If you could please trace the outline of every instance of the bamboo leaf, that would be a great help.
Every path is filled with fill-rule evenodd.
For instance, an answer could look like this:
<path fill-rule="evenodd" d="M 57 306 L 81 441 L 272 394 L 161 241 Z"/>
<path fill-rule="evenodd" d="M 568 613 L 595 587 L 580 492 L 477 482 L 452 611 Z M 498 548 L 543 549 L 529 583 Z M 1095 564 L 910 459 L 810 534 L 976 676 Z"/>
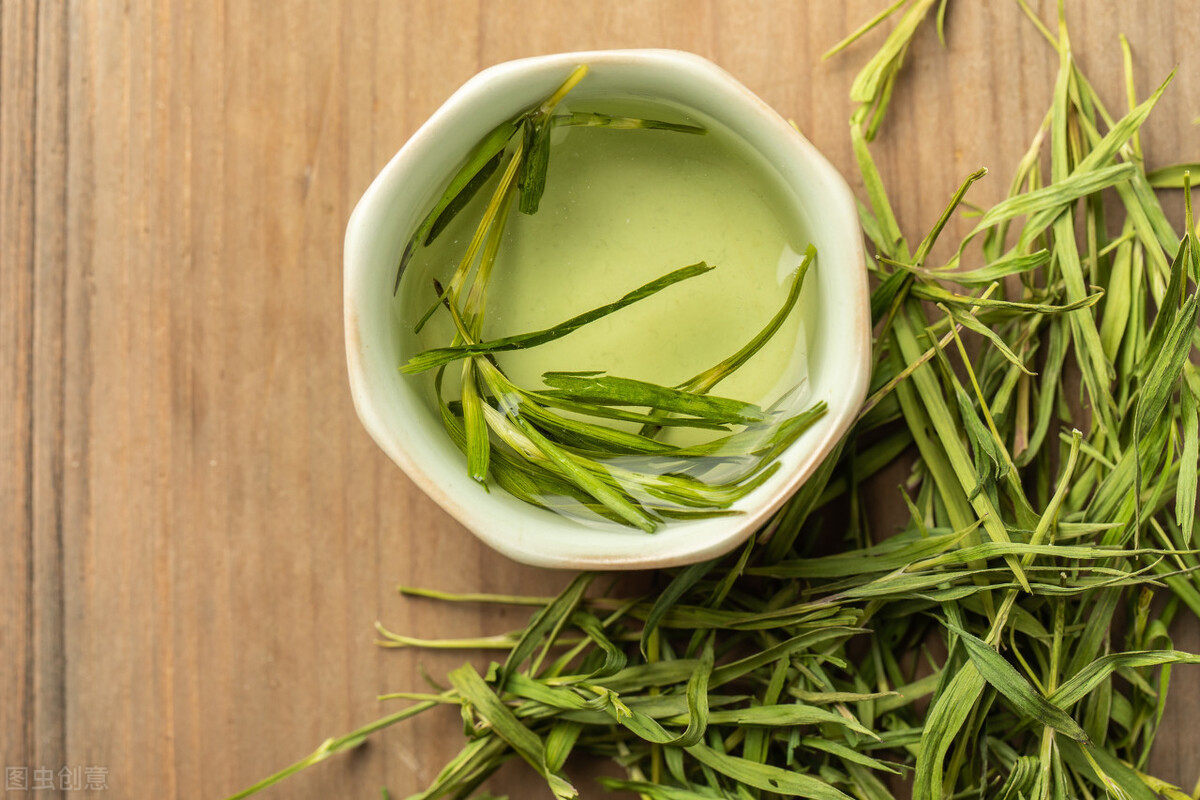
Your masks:
<path fill-rule="evenodd" d="M 1115 794 L 1121 793 L 1132 800 L 1157 800 L 1157 796 L 1138 777 L 1136 772 L 1099 748 L 1091 748 L 1068 741 L 1061 744 L 1062 759 L 1081 775 L 1104 791 Z"/>
<path fill-rule="evenodd" d="M 408 374 L 418 373 L 469 356 L 525 349 L 538 346 L 563 337 L 588 324 L 653 295 L 674 284 L 703 274 L 713 269 L 702 261 L 673 271 L 641 286 L 613 302 L 585 312 L 547 329 L 488 341 L 427 350 L 413 357 L 399 369 Z"/>
<path fill-rule="evenodd" d="M 868 148 L 858 120 L 852 119 L 850 129 L 851 140 L 854 153 L 862 175 L 873 215 L 878 225 L 880 240 L 885 246 L 881 251 L 882 255 L 907 262 L 909 253 L 907 244 L 900 230 L 880 175 Z"/>
<path fill-rule="evenodd" d="M 750 424 L 767 420 L 767 414 L 756 405 L 735 400 L 657 385 L 642 381 L 590 372 L 549 372 L 542 375 L 545 383 L 569 399 L 624 406 L 647 407 L 663 411 L 678 412 L 707 418 L 711 421 L 721 423 Z"/>
<path fill-rule="evenodd" d="M 1146 173 L 1146 177 L 1151 187 L 1158 189 L 1181 189 L 1184 185 L 1184 177 L 1189 173 L 1200 176 L 1200 163 L 1180 163 L 1159 168 Z"/>
<path fill-rule="evenodd" d="M 922 265 L 945 226 L 973 183 L 985 176 L 987 172 L 985 167 L 968 176 L 956 192 L 938 220 L 930 231 L 920 244 L 913 256 L 913 262 L 918 265 Z"/>
<path fill-rule="evenodd" d="M 1142 651 L 1111 654 L 1098 658 L 1079 671 L 1070 679 L 1049 696 L 1048 700 L 1056 706 L 1067 708 L 1078 702 L 1116 671 L 1132 667 L 1144 667 L 1175 664 L 1200 664 L 1200 655 L 1177 651 Z"/>
<path fill-rule="evenodd" d="M 1132 164 L 1115 164 L 1108 167 L 1078 170 L 1068 177 L 1037 190 L 1011 197 L 988 210 L 960 245 L 960 252 L 971 239 L 988 228 L 1019 216 L 1032 216 L 1041 212 L 1050 218 L 1037 227 L 1043 228 L 1074 201 L 1131 178 L 1135 175 L 1137 168 Z"/>
<path fill-rule="evenodd" d="M 1180 389 L 1181 402 L 1180 409 L 1183 426 L 1183 446 L 1180 457 L 1175 512 L 1185 542 L 1195 541 L 1195 524 L 1198 478 L 1198 461 L 1200 461 L 1200 400 L 1189 383 L 1185 380 Z"/>
<path fill-rule="evenodd" d="M 686 690 L 688 717 L 686 730 L 677 737 L 663 744 L 671 746 L 687 748 L 697 744 L 702 740 L 708 725 L 709 713 L 709 684 L 713 671 L 714 652 L 711 637 L 702 652 L 698 667 L 689 679 Z"/>
<path fill-rule="evenodd" d="M 1031 718 L 1060 732 L 1078 741 L 1087 742 L 1088 736 L 1073 718 L 1036 691 L 1020 673 L 992 647 L 980 639 L 954 626 L 947 626 L 964 644 L 972 663 L 987 682 L 1009 701 L 1015 710 L 1025 717 Z"/>
<path fill-rule="evenodd" d="M 1145 374 L 1164 351 L 1164 344 L 1170 328 L 1177 320 L 1180 307 L 1184 300 L 1187 281 L 1190 244 L 1190 236 L 1186 236 L 1180 243 L 1170 267 L 1170 277 L 1169 282 L 1158 304 L 1159 309 L 1146 341 L 1142 364 L 1139 369 L 1139 374 Z"/>
<path fill-rule="evenodd" d="M 1136 412 L 1135 434 L 1140 440 L 1152 423 L 1159 418 L 1178 382 L 1184 364 L 1192 348 L 1192 339 L 1196 328 L 1198 307 L 1197 298 L 1195 294 L 1186 300 L 1167 332 L 1161 349 L 1152 362 L 1142 387 Z"/>
<path fill-rule="evenodd" d="M 587 73 L 588 65 L 579 65 L 556 91 L 529 115 L 524 133 L 527 156 L 522 162 L 517 182 L 520 192 L 519 210 L 525 214 L 533 214 L 537 212 L 545 187 L 550 155 L 550 133 L 553 126 L 551 120 L 554 111 L 567 94 Z"/>
<path fill-rule="evenodd" d="M 972 285 L 993 283 L 1011 275 L 1020 275 L 1044 266 L 1052 259 L 1049 251 L 1044 248 L 1030 254 L 1013 256 L 996 260 L 983 267 L 971 270 L 955 270 L 951 272 L 943 272 L 917 271 L 917 274 L 930 278 L 944 278 L 959 284 L 967 284 Z M 908 269 L 916 269 L 902 265 L 900 265 Z"/>
<path fill-rule="evenodd" d="M 703 744 L 686 747 L 687 753 L 701 763 L 741 784 L 787 796 L 809 798 L 816 800 L 851 800 L 848 796 L 820 779 L 774 766 L 759 764 L 740 758 L 721 753 Z"/>
<path fill-rule="evenodd" d="M 554 465 L 564 478 L 574 483 L 628 524 L 639 528 L 648 533 L 653 533 L 657 528 L 657 520 L 649 512 L 622 492 L 613 489 L 596 474 L 603 471 L 603 467 L 573 454 L 554 444 L 518 414 L 512 421 L 542 454 Z"/>
<path fill-rule="evenodd" d="M 861 26 L 836 45 L 828 50 L 822 55 L 821 59 L 826 60 L 834 56 L 872 30 L 901 7 L 906 4 L 909 0 L 897 0 Z"/>
<path fill-rule="evenodd" d="M 595 576 L 588 573 L 579 573 L 554 600 L 535 613 L 500 670 L 497 685 L 503 689 L 509 676 L 515 673 L 534 652 L 543 639 L 549 636 L 551 641 L 569 616 L 582 600 L 584 593 Z"/>
<path fill-rule="evenodd" d="M 561 771 L 583 728 L 580 724 L 565 721 L 553 723 L 545 742 L 545 755 L 547 768 L 553 772 Z"/>
<path fill-rule="evenodd" d="M 571 624 L 587 636 L 603 655 L 603 663 L 586 677 L 588 681 L 600 680 L 615 674 L 626 667 L 628 660 L 623 650 L 611 641 L 605 632 L 604 625 L 601 621 L 591 614 L 577 610 L 570 616 Z"/>
<path fill-rule="evenodd" d="M 502 153 L 498 153 L 484 165 L 438 215 L 431 226 L 421 245 L 428 247 L 437 238 L 448 225 L 463 209 L 486 183 L 498 168 L 501 161 Z"/>
<path fill-rule="evenodd" d="M 1075 311 L 1093 306 L 1104 296 L 1099 292 L 1083 296 L 1064 305 L 1058 305 L 1001 300 L 990 298 L 963 295 L 938 287 L 926 284 L 919 284 L 912 287 L 911 292 L 915 297 L 952 306 L 967 307 L 993 308 L 1040 314 L 1055 314 Z"/>
<path fill-rule="evenodd" d="M 1098 168 L 1114 158 L 1122 147 L 1135 136 L 1175 76 L 1175 69 L 1167 77 L 1146 100 L 1120 119 L 1101 140 L 1094 145 L 1086 157 L 1080 161 L 1076 168 L 1076 173 Z"/>
<path fill-rule="evenodd" d="M 520 722 L 487 685 L 471 665 L 467 664 L 451 672 L 449 678 L 462 697 L 489 725 L 491 730 L 511 747 L 545 778 L 554 796 L 565 800 L 579 796 L 578 792 L 564 776 L 548 767 L 544 742 Z"/>
<path fill-rule="evenodd" d="M 615 116 L 591 112 L 576 111 L 565 114 L 557 114 L 551 117 L 551 124 L 557 127 L 596 127 L 620 130 L 634 130 L 638 129 L 657 130 L 697 135 L 707 134 L 707 129 L 700 126 L 669 122 L 660 120 Z"/>
<path fill-rule="evenodd" d="M 943 307 L 956 323 L 988 339 L 1005 358 L 1024 373 L 1031 376 L 1035 374 L 1027 368 L 1021 358 L 1014 353 L 1004 340 L 994 331 L 983 324 L 971 312 L 958 309 L 951 309 Z"/>
<path fill-rule="evenodd" d="M 919 754 L 916 763 L 913 788 L 913 800 L 940 800 L 944 795 L 945 757 L 980 697 L 986 684 L 973 660 L 963 665 L 945 687 L 934 699 L 927 716 L 921 737 Z"/>
<path fill-rule="evenodd" d="M 878 739 L 878 735 L 851 717 L 817 707 L 796 703 L 783 705 L 753 706 L 747 708 L 713 711 L 709 712 L 709 725 L 726 725 L 776 727 L 784 728 L 800 725 L 832 725 L 846 728 L 869 738 Z M 683 723 L 682 719 L 667 718 L 667 722 Z"/>
<path fill-rule="evenodd" d="M 700 394 L 706 394 L 721 381 L 742 366 L 774 336 L 791 313 L 798 301 L 805 277 L 816 258 L 817 252 L 815 246 L 810 244 L 801 263 L 793 274 L 788 294 L 782 306 L 767 324 L 745 345 L 735 353 L 712 367 L 683 382 L 678 388 Z"/>
<path fill-rule="evenodd" d="M 468 473 L 475 481 L 486 486 L 491 448 L 488 436 L 488 428 L 482 408 L 483 402 L 479 394 L 476 379 L 475 361 L 469 360 L 463 364 L 461 397 L 465 438 L 465 443 L 468 465 Z"/>
<path fill-rule="evenodd" d="M 850 89 L 851 100 L 864 104 L 855 118 L 861 117 L 860 122 L 866 122 L 871 106 L 875 106 L 874 117 L 868 124 L 868 130 L 873 133 L 881 123 L 887 104 L 886 99 L 903 63 L 904 56 L 916 31 L 934 4 L 935 0 L 915 0 L 905 11 L 880 48 L 857 75 Z"/>
<path fill-rule="evenodd" d="M 876 770 L 900 775 L 901 771 L 896 765 L 873 758 L 834 740 L 812 737 L 804 737 L 799 744 L 803 746 L 815 750 L 829 753 L 837 757 L 845 764 L 856 764 Z"/>
<path fill-rule="evenodd" d="M 716 566 L 718 560 L 714 559 L 690 565 L 679 571 L 658 597 L 646 618 L 640 638 L 639 647 L 644 657 L 648 652 L 648 641 L 657 628 L 659 622 L 671 607 Z"/>
<path fill-rule="evenodd" d="M 496 127 L 471 151 L 463 165 L 451 180 L 441 197 L 423 220 L 408 242 L 398 266 L 393 293 L 398 289 L 401 276 L 418 246 L 426 246 L 437 237 L 433 230 L 444 217 L 438 228 L 439 232 L 483 184 L 498 165 L 497 159 L 517 131 L 517 120 L 508 120 Z M 447 212 L 452 205 L 457 207 L 455 211 Z"/>

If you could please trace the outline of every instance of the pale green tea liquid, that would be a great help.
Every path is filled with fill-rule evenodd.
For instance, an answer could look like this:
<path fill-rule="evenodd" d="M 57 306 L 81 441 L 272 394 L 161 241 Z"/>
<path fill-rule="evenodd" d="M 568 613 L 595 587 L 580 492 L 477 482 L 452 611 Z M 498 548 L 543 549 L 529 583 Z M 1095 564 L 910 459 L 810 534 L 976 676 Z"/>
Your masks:
<path fill-rule="evenodd" d="M 500 365 L 517 385 L 539 387 L 546 371 L 591 370 L 668 385 L 678 384 L 734 353 L 764 327 L 785 300 L 790 279 L 809 240 L 779 176 L 733 135 L 710 124 L 705 136 L 666 131 L 562 127 L 554 133 L 546 189 L 537 214 L 530 216 L 512 210 L 489 290 L 484 332 L 486 340 L 550 327 L 582 312 L 613 301 L 639 286 L 677 268 L 703 260 L 716 267 L 544 346 L 497 355 Z M 806 315 L 813 310 L 815 267 L 800 303 L 773 339 L 742 368 L 717 386 L 713 393 L 767 406 L 804 381 Z M 495 178 L 431 246 L 419 252 L 410 266 L 398 314 L 409 329 L 433 297 L 429 276 L 445 281 L 456 267 L 495 183 Z M 421 349 L 448 345 L 454 334 L 446 313 L 439 312 L 418 336 Z M 664 108 L 579 101 L 574 108 L 664 119 Z M 696 122 L 683 114 L 671 114 L 672 121 Z"/>

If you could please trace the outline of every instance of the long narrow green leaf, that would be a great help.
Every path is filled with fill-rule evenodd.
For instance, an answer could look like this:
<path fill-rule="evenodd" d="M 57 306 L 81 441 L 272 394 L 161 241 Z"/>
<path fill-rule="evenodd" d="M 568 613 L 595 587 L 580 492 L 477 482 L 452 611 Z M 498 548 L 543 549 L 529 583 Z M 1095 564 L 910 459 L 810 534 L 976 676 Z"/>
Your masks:
<path fill-rule="evenodd" d="M 544 382 L 562 395 L 577 400 L 625 406 L 644 407 L 705 417 L 715 422 L 743 424 L 750 424 L 767 420 L 767 414 L 756 405 L 736 400 L 667 387 L 642 381 L 591 372 L 548 372 L 543 375 Z"/>
<path fill-rule="evenodd" d="M 712 431 L 727 432 L 731 429 L 725 424 L 712 422 L 706 419 L 695 417 L 673 416 L 660 418 L 650 414 L 617 407 L 572 400 L 562 396 L 517 388 L 521 397 L 541 406 L 558 409 L 588 416 L 641 424 L 652 424 L 664 427 L 688 427 Z"/>
<path fill-rule="evenodd" d="M 1136 772 L 1107 753 L 1103 749 L 1091 748 L 1068 741 L 1062 743 L 1061 750 L 1064 761 L 1078 773 L 1107 793 L 1121 795 L 1132 800 L 1158 800 L 1158 796 L 1140 780 Z M 1095 766 L 1103 770 L 1103 777 L 1095 772 Z"/>
<path fill-rule="evenodd" d="M 472 666 L 468 664 L 449 673 L 450 681 L 460 694 L 489 725 L 491 729 L 545 778 L 555 798 L 567 800 L 578 796 L 578 792 L 564 776 L 548 767 L 544 743 L 540 738 L 518 720 L 487 685 Z"/>
<path fill-rule="evenodd" d="M 643 285 L 612 302 L 575 316 L 550 328 L 488 341 L 427 350 L 414 356 L 400 368 L 401 372 L 409 374 L 418 373 L 472 355 L 479 355 L 532 348 L 566 336 L 583 326 L 609 315 L 639 301 L 647 298 L 676 283 L 708 272 L 712 268 L 702 261 L 676 270 Z"/>
<path fill-rule="evenodd" d="M 752 706 L 747 708 L 713 711 L 709 712 L 709 723 L 713 725 L 759 726 L 770 727 L 790 727 L 800 725 L 833 725 L 843 727 L 869 738 L 878 739 L 876 734 L 856 720 L 839 713 L 799 703 L 782 705 Z M 685 720 L 669 718 L 665 722 L 681 723 Z"/>
<path fill-rule="evenodd" d="M 489 169 L 494 170 L 499 156 L 517 131 L 516 120 L 507 120 L 495 128 L 471 151 L 463 165 L 451 180 L 441 197 L 423 220 L 408 242 L 399 263 L 393 293 L 398 289 L 401 276 L 419 245 L 428 245 L 435 237 L 431 230 L 443 217 L 442 228 L 454 213 L 446 210 L 453 204 L 460 209 L 481 186 L 486 179 L 477 180 L 478 176 Z"/>
<path fill-rule="evenodd" d="M 1137 172 L 1134 164 L 1115 164 L 1108 167 L 1079 170 L 1062 180 L 1038 190 L 1012 197 L 994 206 L 984 214 L 971 232 L 963 241 L 963 246 L 979 233 L 992 226 L 1019 216 L 1032 215 L 1039 212 L 1065 209 L 1071 203 L 1080 198 L 1130 179 Z"/>
<path fill-rule="evenodd" d="M 1175 510 L 1176 517 L 1185 542 L 1194 541 L 1198 482 L 1198 462 L 1200 462 L 1200 401 L 1191 385 L 1185 380 L 1180 389 L 1180 410 L 1183 426 L 1183 447 L 1181 451 Z"/>
<path fill-rule="evenodd" d="M 1163 167 L 1147 172 L 1146 177 L 1150 185 L 1154 188 L 1181 189 L 1184 185 L 1184 178 L 1188 173 L 1200 177 L 1200 163 L 1181 163 Z"/>
<path fill-rule="evenodd" d="M 1181 241 L 1170 267 L 1170 277 L 1166 289 L 1158 300 L 1159 309 L 1145 343 L 1145 350 L 1142 363 L 1139 368 L 1139 374 L 1144 375 L 1150 368 L 1164 350 L 1164 344 L 1171 326 L 1177 321 L 1178 311 L 1184 301 L 1188 275 L 1188 265 L 1190 245 L 1190 235 Z"/>
<path fill-rule="evenodd" d="M 483 401 L 479 394 L 476 379 L 475 361 L 469 360 L 463 363 L 461 396 L 465 441 L 469 475 L 477 482 L 486 485 L 491 449 L 488 434 L 488 428 L 482 408 Z"/>
<path fill-rule="evenodd" d="M 558 127 L 595 127 L 622 130 L 635 130 L 639 129 L 658 130 L 698 135 L 707 134 L 707 129 L 701 126 L 670 122 L 661 120 L 616 116 L 591 112 L 574 111 L 566 114 L 557 114 L 551 117 L 551 124 Z"/>
<path fill-rule="evenodd" d="M 852 551 L 842 554 L 789 561 L 782 561 L 759 567 L 751 567 L 746 572 L 752 575 L 767 575 L 786 578 L 832 578 L 898 570 L 918 561 L 949 550 L 959 545 L 968 535 L 976 530 L 977 523 L 964 530 L 938 536 L 900 541 L 892 539 L 864 551 Z"/>
<path fill-rule="evenodd" d="M 940 800 L 944 795 L 945 757 L 982 694 L 986 683 L 973 661 L 968 661 L 956 672 L 943 691 L 935 697 L 926 718 L 916 765 L 913 788 L 913 800 Z"/>
<path fill-rule="evenodd" d="M 574 747 L 583 729 L 581 725 L 566 721 L 561 721 L 553 724 L 545 742 L 545 755 L 547 769 L 553 772 L 561 771 L 571 751 Z"/>
<path fill-rule="evenodd" d="M 966 448 L 959 438 L 957 426 L 930 366 L 924 365 L 913 373 L 912 379 L 927 410 L 932 428 L 937 432 L 944 457 L 946 475 L 939 480 L 945 497 L 953 498 L 955 511 L 951 521 L 956 527 L 965 528 L 972 523 L 972 513 L 967 511 L 967 504 L 982 522 L 984 530 L 993 541 L 1010 542 L 1008 531 L 990 498 L 984 492 L 969 496 L 977 482 L 974 466 Z M 920 311 L 912 308 L 908 315 L 898 318 L 894 331 L 900 352 L 905 359 L 915 360 L 921 353 L 913 330 Z M 1026 578 L 1016 559 L 1011 557 L 1007 560 L 1018 582 L 1025 584 Z M 933 455 L 935 445 L 931 442 L 923 453 Z M 961 492 L 955 490 L 952 481 L 956 481 Z"/>
<path fill-rule="evenodd" d="M 683 733 L 665 744 L 671 746 L 687 748 L 697 744 L 702 741 L 709 722 L 709 684 L 713 671 L 714 655 L 711 638 L 702 652 L 698 667 L 689 680 L 685 691 L 688 711 L 687 727 Z"/>
<path fill-rule="evenodd" d="M 982 640 L 951 625 L 950 630 L 958 636 L 960 641 L 964 644 L 971 661 L 985 680 L 1011 703 L 1014 709 L 1025 717 L 1031 718 L 1060 732 L 1078 741 L 1087 742 L 1088 736 L 1073 718 L 1036 691 L 1018 671 L 993 648 Z"/>
<path fill-rule="evenodd" d="M 1151 423 L 1159 418 L 1178 382 L 1184 364 L 1192 348 L 1192 339 L 1197 325 L 1198 305 L 1197 296 L 1193 295 L 1186 300 L 1168 331 L 1161 351 L 1155 358 L 1146 376 L 1140 395 L 1136 414 L 1135 435 L 1140 439 L 1144 432 L 1148 431 Z"/>
<path fill-rule="evenodd" d="M 718 794 L 710 791 L 702 792 L 687 788 L 683 788 L 644 781 L 626 780 L 602 776 L 596 779 L 603 788 L 613 791 L 635 793 L 642 797 L 652 800 L 736 800 L 736 796 L 723 792 Z"/>
<path fill-rule="evenodd" d="M 551 120 L 554 111 L 564 98 L 588 73 L 587 64 L 576 67 L 564 82 L 538 107 L 528 115 L 528 121 L 525 127 L 525 139 L 527 155 L 522 163 L 518 179 L 520 193 L 519 210 L 525 214 L 533 214 L 537 212 L 545 187 L 550 155 Z"/>
<path fill-rule="evenodd" d="M 577 575 L 554 600 L 535 613 L 499 672 L 498 684 L 503 690 L 507 676 L 515 673 L 534 652 L 543 639 L 562 627 L 563 623 L 580 603 L 587 588 L 595 576 L 585 572 Z"/>
<path fill-rule="evenodd" d="M 1044 248 L 1030 254 L 1013 256 L 993 261 L 978 269 L 946 271 L 947 272 L 923 270 L 916 273 L 928 278 L 944 278 L 960 284 L 990 284 L 1012 275 L 1020 275 L 1044 266 L 1052 259 L 1049 251 Z"/>
<path fill-rule="evenodd" d="M 1011 363 L 1026 374 L 1031 375 L 1035 374 L 1027 368 L 1024 362 L 993 329 L 986 326 L 968 311 L 957 309 L 947 309 L 943 307 L 955 322 L 989 340 L 997 350 Z"/>
<path fill-rule="evenodd" d="M 710 368 L 683 382 L 677 387 L 683 390 L 700 394 L 706 394 L 721 381 L 742 366 L 774 336 L 791 313 L 799 298 L 806 274 L 815 261 L 817 254 L 815 246 L 810 244 L 806 250 L 802 261 L 793 274 L 788 294 L 782 306 L 767 324 L 745 345 L 732 355 Z"/>
<path fill-rule="evenodd" d="M 955 306 L 1005 309 L 1023 312 L 1043 314 L 1055 314 L 1069 312 L 1087 308 L 1096 304 L 1103 297 L 1102 292 L 1086 295 L 1062 305 L 1001 300 L 992 298 L 963 295 L 932 285 L 923 284 L 914 286 L 911 291 L 914 296 L 923 299 Z"/>
<path fill-rule="evenodd" d="M 430 245 L 466 206 L 486 183 L 499 167 L 503 153 L 497 154 L 479 170 L 453 199 L 438 215 L 429 230 L 422 244 L 426 246 Z"/>
<path fill-rule="evenodd" d="M 1123 146 L 1134 137 L 1174 78 L 1176 70 L 1172 71 L 1167 77 L 1146 100 L 1120 119 L 1100 141 L 1096 143 L 1088 154 L 1076 167 L 1076 173 L 1097 169 L 1114 158 Z"/>
<path fill-rule="evenodd" d="M 880 124 L 887 105 L 887 98 L 899 72 L 907 49 L 917 29 L 934 5 L 935 0 L 916 0 L 905 11 L 880 48 L 857 75 L 850 89 L 851 100 L 863 104 L 855 119 L 867 125 L 867 130 L 873 134 Z M 867 116 L 871 111 L 874 104 L 874 118 L 868 122 Z"/>
<path fill-rule="evenodd" d="M 913 262 L 917 265 L 923 265 L 926 258 L 932 249 L 937 239 L 953 214 L 965 197 L 966 193 L 973 184 L 987 174 L 987 168 L 981 168 L 967 177 L 952 197 L 942 214 L 918 247 L 913 256 Z"/>
<path fill-rule="evenodd" d="M 909 253 L 907 244 L 900 230 L 881 178 L 866 143 L 866 139 L 857 120 L 852 120 L 850 127 L 851 140 L 854 153 L 862 175 L 873 215 L 877 221 L 880 235 L 886 246 L 882 251 L 883 255 L 902 261 L 908 261 Z"/>
<path fill-rule="evenodd" d="M 823 54 L 821 59 L 826 60 L 840 52 L 876 27 L 910 0 L 899 0 L 883 9 L 880 13 L 868 21 Z"/>
<path fill-rule="evenodd" d="M 1111 654 L 1102 657 L 1087 665 L 1049 696 L 1048 701 L 1061 708 L 1066 708 L 1072 706 L 1093 690 L 1101 682 L 1116 671 L 1132 667 L 1144 667 L 1174 664 L 1200 664 L 1200 655 L 1177 651 L 1144 651 Z"/>
<path fill-rule="evenodd" d="M 686 594 L 695 584 L 706 576 L 717 565 L 717 559 L 691 564 L 679 571 L 658 597 L 646 618 L 640 638 L 639 648 L 643 655 L 648 654 L 648 643 L 662 618 L 680 598 Z"/>
<path fill-rule="evenodd" d="M 852 800 L 847 795 L 820 779 L 777 767 L 753 762 L 721 753 L 703 744 L 698 744 L 686 748 L 688 754 L 704 765 L 742 784 L 786 796 L 809 798 L 816 800 Z"/>
<path fill-rule="evenodd" d="M 523 416 L 518 415 L 513 418 L 513 422 L 545 457 L 556 466 L 565 479 L 570 480 L 626 522 L 648 533 L 653 533 L 657 528 L 657 521 L 641 506 L 632 501 L 627 495 L 613 489 L 594 473 L 604 470 L 601 466 L 575 455 L 554 444 L 534 428 Z"/>

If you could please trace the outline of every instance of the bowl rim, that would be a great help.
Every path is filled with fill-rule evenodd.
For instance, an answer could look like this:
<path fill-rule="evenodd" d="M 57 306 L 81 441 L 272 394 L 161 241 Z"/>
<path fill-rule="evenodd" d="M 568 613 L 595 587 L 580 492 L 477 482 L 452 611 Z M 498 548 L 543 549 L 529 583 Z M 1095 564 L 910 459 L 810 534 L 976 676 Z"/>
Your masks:
<path fill-rule="evenodd" d="M 544 567 L 609 570 L 655 568 L 687 564 L 722 555 L 745 541 L 807 481 L 852 425 L 868 389 L 871 358 L 870 313 L 864 249 L 854 198 L 846 181 L 809 141 L 764 101 L 715 63 L 690 52 L 666 49 L 623 49 L 567 52 L 507 61 L 482 70 L 462 85 L 421 125 L 371 182 L 348 219 L 344 255 L 344 315 L 349 381 L 356 412 L 371 438 L 431 499 L 490 547 L 519 562 Z M 782 480 L 759 488 L 748 496 L 758 501 L 741 516 L 723 518 L 725 534 L 703 537 L 674 537 L 670 547 L 638 544 L 664 541 L 664 534 L 631 534 L 614 528 L 613 547 L 554 551 L 543 539 L 498 531 L 471 501 L 450 493 L 406 447 L 397 431 L 382 416 L 368 368 L 359 311 L 364 293 L 369 291 L 360 253 L 371 234 L 368 218 L 376 207 L 399 189 L 407 160 L 434 146 L 440 129 L 453 115 L 478 102 L 497 81 L 571 68 L 580 63 L 592 66 L 615 64 L 683 70 L 705 80 L 719 82 L 736 91 L 744 105 L 737 112 L 753 109 L 762 124 L 774 127 L 773 135 L 784 134 L 807 169 L 816 170 L 840 215 L 853 229 L 846 261 L 864 266 L 858 279 L 847 279 L 846 310 L 858 324 L 851 324 L 853 341 L 846 348 L 860 357 L 850 363 L 839 364 L 846 403 L 827 409 L 823 433 L 815 440 L 802 436 L 806 453 Z M 545 515 L 544 510 L 527 507 L 531 514 Z M 769 485 L 770 495 L 758 496 Z"/>

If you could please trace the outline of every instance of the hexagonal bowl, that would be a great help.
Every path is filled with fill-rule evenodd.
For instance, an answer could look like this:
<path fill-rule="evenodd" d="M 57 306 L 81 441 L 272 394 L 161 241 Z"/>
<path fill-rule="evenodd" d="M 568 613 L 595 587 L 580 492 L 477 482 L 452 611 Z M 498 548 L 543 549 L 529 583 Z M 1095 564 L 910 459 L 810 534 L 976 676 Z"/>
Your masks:
<path fill-rule="evenodd" d="M 504 63 L 480 72 L 447 100 L 388 163 L 365 192 L 348 222 L 344 255 L 344 314 L 349 378 L 356 410 L 368 433 L 403 471 L 446 511 L 487 544 L 517 561 L 546 567 L 614 570 L 664 567 L 696 562 L 723 554 L 744 541 L 802 485 L 850 427 L 865 397 L 870 373 L 870 310 L 862 237 L 854 199 L 844 179 L 818 151 L 771 108 L 722 69 L 694 54 L 664 50 L 617 50 L 549 55 Z M 820 255 L 806 282 L 815 282 L 815 335 L 806 347 L 809 399 L 826 401 L 829 411 L 780 456 L 781 469 L 735 505 L 739 515 L 666 524 L 654 535 L 614 525 L 588 525 L 519 501 L 495 486 L 487 493 L 466 474 L 465 459 L 446 434 L 420 383 L 397 372 L 411 354 L 412 337 L 397 329 L 392 292 L 399 257 L 407 241 L 470 148 L 498 124 L 544 98 L 579 64 L 589 65 L 588 88 L 593 96 L 653 98 L 724 124 L 773 166 L 796 202 Z"/>

